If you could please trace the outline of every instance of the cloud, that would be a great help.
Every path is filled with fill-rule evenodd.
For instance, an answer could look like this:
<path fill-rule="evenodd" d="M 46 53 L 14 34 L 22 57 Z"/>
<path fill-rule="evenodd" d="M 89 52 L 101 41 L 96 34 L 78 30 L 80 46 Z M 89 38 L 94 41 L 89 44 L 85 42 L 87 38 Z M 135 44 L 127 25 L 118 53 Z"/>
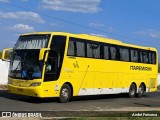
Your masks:
<path fill-rule="evenodd" d="M 101 0 L 42 0 L 41 5 L 42 8 L 45 9 L 53 10 L 58 11 L 76 12 L 85 13 L 96 13 L 100 11 L 101 10 L 98 6 Z"/>
<path fill-rule="evenodd" d="M 91 35 L 101 37 L 109 38 L 109 37 L 103 34 L 90 33 L 88 34 Z"/>
<path fill-rule="evenodd" d="M 0 0 L 0 2 L 10 2 L 10 0 Z M 27 2 L 29 0 L 19 0 L 23 2 Z"/>
<path fill-rule="evenodd" d="M 147 30 L 134 32 L 132 33 L 135 34 L 142 36 L 147 36 L 153 38 L 160 38 L 160 31 L 152 29 Z"/>
<path fill-rule="evenodd" d="M 9 30 L 22 33 L 25 32 L 31 32 L 35 31 L 34 27 L 27 25 L 21 24 L 17 24 L 9 28 Z"/>
<path fill-rule="evenodd" d="M 23 2 L 28 2 L 28 0 L 20 0 Z"/>
<path fill-rule="evenodd" d="M 108 27 L 108 31 L 111 32 L 115 31 L 116 30 L 112 27 Z"/>
<path fill-rule="evenodd" d="M 92 27 L 101 27 L 105 26 L 101 23 L 96 22 L 94 23 L 89 23 L 88 25 Z"/>
<path fill-rule="evenodd" d="M 59 26 L 59 23 L 50 23 L 50 25 L 54 27 Z"/>
<path fill-rule="evenodd" d="M 44 23 L 44 21 L 40 16 L 39 14 L 32 12 L 21 11 L 19 12 L 0 12 L 0 19 L 9 19 L 20 20 L 31 21 L 40 23 Z"/>
<path fill-rule="evenodd" d="M 0 2 L 11 2 L 8 0 L 0 0 Z"/>

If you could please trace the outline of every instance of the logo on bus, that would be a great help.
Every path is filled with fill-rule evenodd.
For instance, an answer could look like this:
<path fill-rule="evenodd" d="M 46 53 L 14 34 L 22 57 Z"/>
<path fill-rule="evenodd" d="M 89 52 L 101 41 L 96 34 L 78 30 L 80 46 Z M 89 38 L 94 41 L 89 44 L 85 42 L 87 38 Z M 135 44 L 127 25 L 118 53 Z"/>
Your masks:
<path fill-rule="evenodd" d="M 148 67 L 140 66 L 130 66 L 130 70 L 134 70 L 145 71 L 152 71 L 152 67 Z"/>

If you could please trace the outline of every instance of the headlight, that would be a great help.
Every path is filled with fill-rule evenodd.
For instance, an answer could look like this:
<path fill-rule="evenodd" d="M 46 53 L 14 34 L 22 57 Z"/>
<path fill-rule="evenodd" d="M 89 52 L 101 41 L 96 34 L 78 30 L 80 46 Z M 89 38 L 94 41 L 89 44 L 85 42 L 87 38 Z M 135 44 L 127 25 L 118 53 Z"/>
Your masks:
<path fill-rule="evenodd" d="M 41 82 L 33 82 L 35 83 L 31 83 L 30 86 L 40 86 L 41 84 Z"/>
<path fill-rule="evenodd" d="M 8 80 L 8 84 L 12 84 L 11 80 Z"/>

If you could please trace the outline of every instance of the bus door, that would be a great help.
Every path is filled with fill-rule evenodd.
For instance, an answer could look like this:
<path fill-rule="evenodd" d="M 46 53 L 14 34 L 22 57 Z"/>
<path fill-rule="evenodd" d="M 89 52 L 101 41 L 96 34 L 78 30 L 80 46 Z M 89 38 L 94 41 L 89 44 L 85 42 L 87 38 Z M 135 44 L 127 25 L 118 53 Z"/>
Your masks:
<path fill-rule="evenodd" d="M 45 88 L 44 88 L 46 92 L 47 90 L 49 95 L 50 93 L 50 96 L 53 96 L 53 92 L 58 89 L 55 86 L 55 82 L 52 81 L 57 81 L 61 76 L 62 75 L 61 72 L 62 64 L 63 66 L 64 53 L 66 41 L 66 37 L 65 36 L 55 35 L 54 35 L 52 39 L 51 46 L 50 45 L 51 50 L 49 51 L 48 58 L 45 64 L 46 67 L 45 68 L 44 83 L 43 83 Z"/>

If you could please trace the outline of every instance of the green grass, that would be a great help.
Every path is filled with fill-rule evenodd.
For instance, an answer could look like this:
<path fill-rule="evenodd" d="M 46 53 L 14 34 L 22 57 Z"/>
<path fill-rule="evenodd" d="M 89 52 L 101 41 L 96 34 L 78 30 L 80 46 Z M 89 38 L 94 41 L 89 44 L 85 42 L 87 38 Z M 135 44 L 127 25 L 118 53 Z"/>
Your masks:
<path fill-rule="evenodd" d="M 159 120 L 160 118 L 160 117 L 80 117 L 78 118 L 64 118 L 59 120 Z M 53 120 L 55 120 L 54 118 Z"/>
<path fill-rule="evenodd" d="M 95 115 L 95 117 L 85 117 L 85 114 L 78 117 L 71 117 L 67 116 L 69 117 L 66 116 L 66 118 L 58 118 L 57 120 L 156 120 L 160 120 L 160 111 L 148 111 L 142 112 L 142 111 L 140 112 L 122 112 L 118 113 L 120 112 L 114 113 L 114 112 L 111 114 L 107 114 L 107 113 L 103 115 Z M 137 117 L 132 116 L 133 113 L 140 113 L 153 114 L 157 114 L 157 117 L 147 117 L 143 116 Z M 49 119 L 52 120 L 56 120 L 54 117 L 54 119 Z"/>

